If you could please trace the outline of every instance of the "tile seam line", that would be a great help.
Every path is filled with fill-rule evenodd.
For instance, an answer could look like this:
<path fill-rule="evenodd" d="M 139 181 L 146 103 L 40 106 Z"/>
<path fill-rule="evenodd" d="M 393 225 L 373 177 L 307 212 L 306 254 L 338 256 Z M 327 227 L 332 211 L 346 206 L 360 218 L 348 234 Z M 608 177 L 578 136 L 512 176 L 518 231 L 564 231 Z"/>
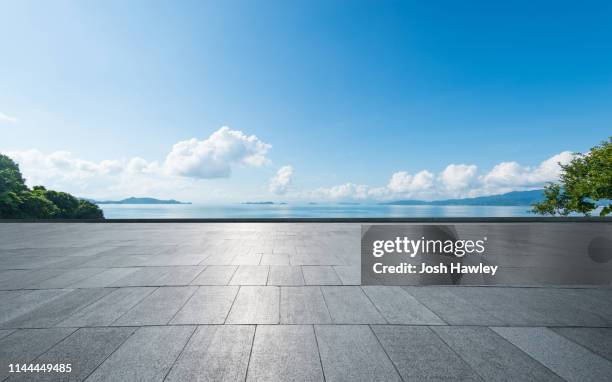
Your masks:
<path fill-rule="evenodd" d="M 254 343 L 256 335 L 257 330 L 259 325 L 256 324 L 255 327 L 252 338 L 249 355 L 247 364 L 247 368 L 245 372 L 244 381 L 245 382 L 247 381 L 248 377 L 249 370 L 252 356 L 254 345 L 256 343 Z"/>
<path fill-rule="evenodd" d="M 233 300 L 226 314 L 225 318 L 223 322 L 223 325 L 225 325 L 230 314 L 236 301 L 242 287 L 243 286 L 238 286 Z M 227 286 L 230 287 L 231 289 L 231 286 Z"/>
<path fill-rule="evenodd" d="M 389 361 L 393 366 L 394 369 L 399 377 L 402 381 L 406 382 L 406 381 L 401 374 L 398 369 L 396 364 L 393 361 L 389 355 L 387 351 L 376 334 L 372 327 L 368 324 L 367 326 L 370 331 L 376 340 L 383 352 L 386 356 Z"/>
<path fill-rule="evenodd" d="M 100 296 L 92 301 L 84 305 L 73 312 L 68 316 L 63 319 L 61 318 L 51 323 L 49 327 L 56 327 L 71 316 L 72 316 L 80 312 L 90 306 L 96 303 L 100 300 L 114 292 L 114 290 L 113 290 Z M 89 288 L 92 289 L 106 289 L 104 288 Z M 64 296 L 70 294 L 71 292 L 68 293 L 61 296 Z M 76 289 L 74 290 L 78 290 L 80 289 Z M 115 290 L 117 289 L 116 287 Z"/>
<path fill-rule="evenodd" d="M 553 329 L 564 328 L 562 327 L 551 327 L 547 326 L 544 328 L 546 328 L 558 335 L 571 342 L 579 346 L 584 348 L 594 354 L 612 363 L 612 359 L 610 359 L 602 355 L 597 353 L 591 349 L 577 342 L 571 338 L 567 337 Z M 577 329 L 592 329 L 591 327 L 581 327 Z M 568 327 L 572 329 L 576 329 L 578 328 L 576 327 Z M 605 329 L 610 329 L 608 328 L 602 328 Z"/>
<path fill-rule="evenodd" d="M 204 270 L 208 267 L 204 265 L 203 267 L 186 285 L 192 285 L 192 283 L 198 278 L 200 274 L 204 272 Z M 199 266 L 201 265 L 197 265 L 195 266 Z"/>
<path fill-rule="evenodd" d="M 197 330 L 198 330 L 199 326 L 196 325 L 187 339 L 181 350 L 177 356 L 172 363 L 172 364 L 168 369 L 164 375 L 162 382 L 165 381 L 181 356 Z"/>
<path fill-rule="evenodd" d="M 412 294 L 407 290 L 401 286 L 400 285 L 401 292 L 405 293 L 411 297 L 420 305 L 424 308 L 429 311 L 442 322 L 444 326 L 451 326 L 447 321 L 443 319 L 440 315 L 420 301 L 417 297 Z"/>
<path fill-rule="evenodd" d="M 430 326 L 426 326 L 429 331 L 433 333 L 436 337 L 460 359 L 463 364 L 464 364 L 482 380 L 480 381 L 486 381 L 487 379 L 482 375 L 471 365 L 449 344 L 434 330 Z"/>
<path fill-rule="evenodd" d="M 313 334 L 315 338 L 315 342 L 317 347 L 317 352 L 320 364 L 323 377 L 323 382 L 327 382 L 326 381 L 325 371 L 323 367 L 319 344 L 316 331 L 315 326 L 314 324 L 310 325 L 312 326 Z"/>
<path fill-rule="evenodd" d="M 485 326 L 489 331 L 493 332 L 495 336 L 497 336 L 517 350 L 522 353 L 527 357 L 535 362 L 542 367 L 549 371 L 563 381 L 567 381 L 566 379 L 559 375 L 548 367 L 530 355 L 522 349 L 516 345 L 511 342 L 510 341 L 493 330 L 491 326 Z M 456 353 L 463 359 L 459 353 Z M 486 381 L 486 377 L 482 379 Z M 440 336 L 439 337 L 446 343 Z M 533 329 L 533 326 L 529 327 Z M 447 344 L 447 346 L 451 346 Z M 480 375 L 480 373 L 477 374 Z"/>
<path fill-rule="evenodd" d="M 194 287 L 194 290 L 179 308 L 166 323 L 165 326 L 166 326 L 172 322 L 172 321 L 176 316 L 187 304 L 190 301 L 200 288 L 200 286 L 193 286 L 190 285 L 185 287 Z"/>
<path fill-rule="evenodd" d="M 66 329 L 72 329 L 72 331 L 47 348 L 40 353 L 33 357 L 27 362 L 29 363 L 36 360 L 37 359 L 65 340 L 66 339 L 80 329 L 78 328 L 63 328 Z M 7 338 L 13 335 L 19 331 L 20 330 L 16 330 L 12 333 L 11 333 L 7 336 L 6 336 L 2 338 Z M 2 380 L 7 380 L 11 378 L 10 374 L 9 376 Z M 46 329 L 57 329 L 52 327 L 53 328 L 43 328 Z M 43 330 L 41 329 L 33 329 L 36 330 Z M 56 328 L 59 329 L 63 329 L 61 328 Z"/>
<path fill-rule="evenodd" d="M 112 291 L 96 301 L 89 305 L 78 311 L 73 313 L 69 316 L 59 322 L 55 323 L 53 327 L 72 327 L 70 326 L 57 326 L 62 324 L 72 318 L 79 313 L 89 307 L 94 305 L 98 302 L 114 293 L 121 289 L 118 287 L 113 287 L 108 289 L 114 289 L 116 290 Z M 139 300 L 135 303 L 135 305 L 139 303 L 146 297 L 146 296 Z M 78 328 L 89 327 L 91 326 L 77 326 Z M 78 288 L 81 289 L 96 289 L 94 288 Z M 140 287 L 125 287 L 128 288 L 142 288 Z M 99 326 L 102 327 L 110 327 L 110 325 L 106 325 L 108 326 Z"/>
<path fill-rule="evenodd" d="M 128 336 L 106 357 L 88 374 L 82 379 L 82 381 L 86 381 L 90 376 L 94 374 L 97 369 L 103 364 L 119 349 L 142 327 L 135 327 L 136 329 L 131 332 L 129 336 Z"/>
<path fill-rule="evenodd" d="M 363 286 L 359 285 L 358 287 L 375 309 L 385 322 L 385 324 L 389 324 L 389 322 L 387 318 L 383 314 L 378 307 L 372 300 L 368 294 L 363 288 Z"/>
<path fill-rule="evenodd" d="M 114 324 L 124 316 L 134 309 L 137 306 L 141 303 L 147 298 L 151 296 L 154 293 L 162 287 L 158 286 L 156 287 L 152 287 L 151 286 L 152 290 L 140 300 L 132 306 L 126 311 L 110 323 L 108 326 L 115 326 L 112 324 Z M 130 325 L 125 325 L 128 326 Z M 138 325 L 141 326 L 143 325 Z"/>
<path fill-rule="evenodd" d="M 561 379 L 566 381 L 568 380 L 564 378 L 534 357 L 518 346 L 513 343 L 508 339 L 496 332 L 493 328 L 497 327 L 489 327 L 489 329 L 502 338 L 526 354 L 531 358 L 556 375 Z M 519 329 L 532 328 L 536 328 L 548 330 L 550 332 L 554 335 L 565 339 L 567 338 L 555 332 L 549 328 L 544 326 L 532 326 L 530 327 L 522 327 Z M 575 344 L 577 345 L 595 356 L 611 363 L 611 361 L 600 355 L 595 353 L 589 349 L 579 344 Z M 568 339 L 567 340 L 573 343 L 574 342 Z"/>
<path fill-rule="evenodd" d="M 335 321 L 332 315 L 325 297 L 325 294 L 323 290 L 322 286 L 318 286 L 319 292 L 320 292 L 322 297 L 328 314 L 331 322 L 331 324 L 335 324 Z"/>

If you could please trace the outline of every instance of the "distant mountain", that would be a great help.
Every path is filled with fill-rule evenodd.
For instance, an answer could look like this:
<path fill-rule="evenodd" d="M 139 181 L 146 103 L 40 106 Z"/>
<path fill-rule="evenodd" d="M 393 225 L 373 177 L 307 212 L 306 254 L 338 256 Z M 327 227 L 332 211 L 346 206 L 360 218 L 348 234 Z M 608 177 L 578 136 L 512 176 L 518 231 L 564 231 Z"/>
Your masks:
<path fill-rule="evenodd" d="M 544 200 L 543 190 L 524 191 L 519 191 L 511 192 L 499 195 L 495 195 L 471 198 L 439 200 L 433 201 L 409 200 L 401 200 L 384 203 L 379 203 L 386 205 L 447 205 L 484 206 L 527 206 L 540 201 Z"/>
<path fill-rule="evenodd" d="M 163 200 L 147 197 L 143 197 L 139 198 L 135 197 L 131 197 L 122 200 L 114 201 L 92 201 L 93 203 L 98 204 L 191 204 L 191 202 L 181 202 L 173 199 L 167 200 Z"/>

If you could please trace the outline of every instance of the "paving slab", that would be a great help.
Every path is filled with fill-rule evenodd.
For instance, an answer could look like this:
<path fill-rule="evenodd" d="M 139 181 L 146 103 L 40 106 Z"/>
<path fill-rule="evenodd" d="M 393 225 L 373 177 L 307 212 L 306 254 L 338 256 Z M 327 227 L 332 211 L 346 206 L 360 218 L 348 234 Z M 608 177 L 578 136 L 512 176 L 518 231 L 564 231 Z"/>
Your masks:
<path fill-rule="evenodd" d="M 34 373 L 22 374 L 17 378 L 11 378 L 10 381 L 16 380 L 23 381 L 82 381 L 90 374 L 137 329 L 128 327 L 114 328 L 105 327 L 103 328 L 81 328 L 76 331 L 46 352 L 32 361 L 33 363 L 48 364 L 71 364 L 71 372 L 62 374 L 52 373 Z"/>
<path fill-rule="evenodd" d="M 332 320 L 328 310 L 322 293 L 320 287 L 316 286 L 305 286 L 303 287 L 282 287 L 280 293 L 281 293 L 280 310 L 280 322 L 283 324 L 331 324 Z"/>
<path fill-rule="evenodd" d="M 612 362 L 571 341 L 547 328 L 538 327 L 534 328 L 500 327 L 492 329 L 497 333 L 567 381 L 602 381 L 609 380 L 612 376 Z"/>
<path fill-rule="evenodd" d="M 463 359 L 441 340 L 439 336 L 426 326 L 372 325 L 372 329 L 402 377 L 406 381 L 439 381 L 444 380 L 465 381 L 483 381 L 480 377 Z"/>
<path fill-rule="evenodd" d="M 288 254 L 283 254 L 274 253 L 270 254 L 263 254 L 261 258 L 260 265 L 290 265 L 289 256 Z"/>
<path fill-rule="evenodd" d="M 269 270 L 269 266 L 249 265 L 240 265 L 228 284 L 233 285 L 266 285 L 268 277 Z"/>
<path fill-rule="evenodd" d="M 76 329 L 68 328 L 49 328 L 45 329 L 28 329 L 16 330 L 11 334 L 0 339 L 0 380 L 9 376 L 9 364 L 14 363 L 29 363 L 66 337 L 72 333 Z"/>
<path fill-rule="evenodd" d="M 44 290 L 26 291 L 26 293 L 16 296 L 5 303 L 0 304 L 0 326 L 2 326 L 5 322 L 22 315 L 71 292 L 71 289 L 57 289 L 55 290 Z"/>
<path fill-rule="evenodd" d="M 611 361 L 612 361 L 612 328 L 550 328 L 555 332 L 586 348 L 603 357 Z"/>
<path fill-rule="evenodd" d="M 99 273 L 92 276 L 76 282 L 70 285 L 71 288 L 98 288 L 107 287 L 118 281 L 139 270 L 141 268 L 111 268 Z"/>
<path fill-rule="evenodd" d="M 306 285 L 342 285 L 342 283 L 336 272 L 332 266 L 302 266 L 302 269 L 305 282 Z"/>
<path fill-rule="evenodd" d="M 486 381 L 561 381 L 563 380 L 546 367 L 503 338 L 487 327 L 437 326 L 432 326 L 431 329 L 438 334 L 443 341 L 448 345 Z"/>
<path fill-rule="evenodd" d="M 163 325 L 167 324 L 195 292 L 198 287 L 192 286 L 186 287 L 160 287 L 143 300 L 111 324 L 115 326 L 131 326 L 154 325 Z"/>
<path fill-rule="evenodd" d="M 563 288 L 526 288 L 482 287 L 460 287 L 452 289 L 452 293 L 469 302 L 471 306 L 490 313 L 506 325 L 521 326 L 564 326 L 568 325 L 587 326 L 601 326 L 606 325 L 606 321 L 596 314 L 581 308 L 576 297 L 572 298 L 572 294 L 568 294 Z M 504 305 L 498 302 L 504 300 Z"/>
<path fill-rule="evenodd" d="M 230 280 L 236 271 L 238 266 L 229 265 L 229 266 L 210 265 L 205 268 L 191 283 L 193 285 L 228 285 Z"/>
<path fill-rule="evenodd" d="M 165 271 L 159 278 L 155 280 L 155 285 L 164 286 L 178 286 L 189 285 L 203 270 L 205 266 L 173 266 L 171 267 L 164 267 Z"/>
<path fill-rule="evenodd" d="M 105 270 L 103 268 L 79 268 L 75 269 L 69 270 L 57 276 L 43 281 L 33 286 L 34 289 L 43 289 L 66 288 L 75 283 L 82 280 L 100 273 Z"/>
<path fill-rule="evenodd" d="M 197 290 L 171 321 L 170 324 L 223 324 L 236 297 L 239 287 L 237 286 L 200 286 Z"/>
<path fill-rule="evenodd" d="M 231 253 L 225 252 L 223 249 L 218 252 L 212 254 L 202 261 L 199 265 L 231 265 L 234 257 L 236 257 L 238 253 Z"/>
<path fill-rule="evenodd" d="M 113 381 L 122 381 L 126 382 L 135 381 L 162 381 L 172 366 L 196 328 L 192 326 L 157 326 L 155 327 L 141 327 L 108 358 L 87 378 L 86 382 Z"/>
<path fill-rule="evenodd" d="M 302 274 L 301 267 L 297 266 L 277 265 L 271 265 L 267 282 L 267 285 L 290 286 L 297 286 L 304 285 L 304 279 Z"/>
<path fill-rule="evenodd" d="M 403 289 L 432 311 L 445 322 L 452 325 L 481 325 L 488 326 L 505 324 L 503 320 L 493 315 L 492 312 L 484 310 L 476 306 L 455 294 L 453 292 L 451 287 L 403 287 Z"/>
<path fill-rule="evenodd" d="M 243 253 L 235 256 L 232 260 L 232 264 L 235 265 L 259 265 L 261 260 L 262 255 L 260 254 Z"/>
<path fill-rule="evenodd" d="M 29 270 L 21 274 L 17 277 L 11 277 L 4 281 L 0 281 L 0 290 L 32 289 L 37 284 L 43 281 L 57 276 L 65 272 L 65 269 L 36 269 L 32 270 Z"/>
<path fill-rule="evenodd" d="M 152 293 L 157 288 L 153 287 L 127 287 L 125 288 L 119 288 L 88 306 L 72 315 L 65 320 L 56 325 L 58 326 L 70 327 L 107 326 L 111 324 Z"/>
<path fill-rule="evenodd" d="M 256 331 L 247 376 L 247 381 L 323 381 L 323 374 L 316 340 L 313 327 L 300 325 L 258 325 Z"/>
<path fill-rule="evenodd" d="M 361 285 L 361 270 L 360 266 L 347 266 L 341 265 L 343 266 L 334 266 L 334 269 L 340 278 L 343 285 Z"/>
<path fill-rule="evenodd" d="M 275 286 L 241 286 L 233 305 L 227 318 L 226 323 L 231 324 L 279 324 L 279 310 L 280 288 Z"/>
<path fill-rule="evenodd" d="M 321 286 L 322 290 L 327 307 L 334 323 L 339 324 L 384 324 L 388 322 L 382 316 L 364 293 L 360 287 L 356 286 Z"/>
<path fill-rule="evenodd" d="M 159 286 L 157 280 L 161 278 L 166 272 L 165 267 L 141 267 L 135 272 L 131 273 L 111 284 L 111 286 L 121 287 L 148 286 Z"/>
<path fill-rule="evenodd" d="M 291 265 L 336 265 L 341 263 L 336 257 L 333 253 L 298 253 L 294 254 L 289 255 Z"/>
<path fill-rule="evenodd" d="M 255 330 L 255 326 L 247 325 L 207 325 L 198 327 L 167 376 L 166 381 L 244 381 L 246 374 Z"/>
<path fill-rule="evenodd" d="M 394 324 L 425 325 L 444 325 L 447 324 L 443 321 L 434 313 L 422 304 L 415 298 L 400 287 L 384 286 L 364 286 L 362 289 L 374 304 L 378 310 L 389 323 Z"/>
<path fill-rule="evenodd" d="M 315 330 L 322 364 L 326 382 L 344 381 L 350 382 L 355 381 L 402 381 L 395 368 L 369 327 L 365 325 L 316 325 Z"/>
<path fill-rule="evenodd" d="M 0 329 L 0 339 L 9 335 L 15 331 L 15 329 Z"/>
<path fill-rule="evenodd" d="M 44 328 L 53 326 L 57 323 L 62 321 L 74 313 L 91 304 L 113 291 L 113 289 L 105 289 L 76 289 L 68 293 L 62 295 L 38 307 L 2 324 L 2 327 L 15 328 Z"/>

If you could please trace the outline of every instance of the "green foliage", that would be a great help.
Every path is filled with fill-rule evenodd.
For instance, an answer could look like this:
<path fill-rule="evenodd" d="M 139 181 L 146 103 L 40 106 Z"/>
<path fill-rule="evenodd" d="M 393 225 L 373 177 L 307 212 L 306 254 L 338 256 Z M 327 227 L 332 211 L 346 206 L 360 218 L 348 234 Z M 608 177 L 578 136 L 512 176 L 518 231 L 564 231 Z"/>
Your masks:
<path fill-rule="evenodd" d="M 56 217 L 59 218 L 74 218 L 75 213 L 79 207 L 79 200 L 73 196 L 67 193 L 50 190 L 45 190 L 44 193 L 45 197 L 55 205 L 58 209 Z"/>
<path fill-rule="evenodd" d="M 0 195 L 2 195 L 12 191 L 13 192 L 18 192 L 26 190 L 25 182 L 21 175 L 18 165 L 10 158 L 7 156 L 0 154 Z"/>
<path fill-rule="evenodd" d="M 98 206 L 90 202 L 78 199 L 68 193 L 49 190 L 42 186 L 36 186 L 31 190 L 26 186 L 17 164 L 7 156 L 0 154 L 0 218 L 27 219 L 104 219 L 103 212 Z"/>
<path fill-rule="evenodd" d="M 59 208 L 45 197 L 45 191 L 40 189 L 35 189 L 29 192 L 21 192 L 21 202 L 19 208 L 21 212 L 21 217 L 26 218 L 49 219 L 58 217 Z"/>
<path fill-rule="evenodd" d="M 606 216 L 612 212 L 612 165 L 612 138 L 594 147 L 586 154 L 576 154 L 569 164 L 561 166 L 562 170 L 560 178 L 560 184 L 550 183 L 545 186 L 545 198 L 542 202 L 534 204 L 532 212 L 545 215 L 567 215 L 573 212 L 580 213 L 588 216 L 600 204 L 604 204 L 599 216 Z"/>
<path fill-rule="evenodd" d="M 104 219 L 103 213 L 101 209 L 95 204 L 85 200 L 79 200 L 79 204 L 74 214 L 73 218 L 78 219 Z"/>

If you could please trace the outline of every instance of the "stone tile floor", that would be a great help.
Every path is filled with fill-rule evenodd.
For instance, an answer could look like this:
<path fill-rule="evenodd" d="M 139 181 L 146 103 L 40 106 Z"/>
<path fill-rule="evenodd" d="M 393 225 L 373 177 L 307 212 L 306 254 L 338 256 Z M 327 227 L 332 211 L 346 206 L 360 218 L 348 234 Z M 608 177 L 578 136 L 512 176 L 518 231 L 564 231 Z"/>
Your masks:
<path fill-rule="evenodd" d="M 226 223 L 60 224 L 4 224 L 0 224 L 0 380 L 125 381 L 400 381 L 419 380 L 612 381 L 612 288 L 511 287 L 403 287 L 359 286 L 359 224 Z M 10 374 L 8 363 L 72 363 L 71 374 Z"/>

